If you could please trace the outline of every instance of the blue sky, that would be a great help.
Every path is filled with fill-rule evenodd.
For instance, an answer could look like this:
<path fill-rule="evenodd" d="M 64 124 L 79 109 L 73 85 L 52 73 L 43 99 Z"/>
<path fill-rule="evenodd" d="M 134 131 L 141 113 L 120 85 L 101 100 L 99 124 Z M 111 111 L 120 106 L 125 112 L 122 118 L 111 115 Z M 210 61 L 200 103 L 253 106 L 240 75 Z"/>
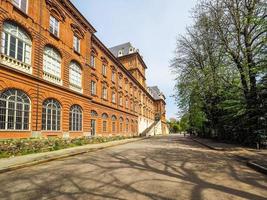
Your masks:
<path fill-rule="evenodd" d="M 190 15 L 191 10 L 198 0 L 71 0 L 79 10 L 97 30 L 96 34 L 107 47 L 111 47 L 126 42 L 131 42 L 133 46 L 139 49 L 148 67 L 147 74 L 147 83 L 149 86 L 158 85 L 167 98 L 167 118 L 175 117 L 178 110 L 173 98 L 170 97 L 173 93 L 174 83 L 174 77 L 171 73 L 169 67 L 170 61 L 174 56 L 174 51 L 176 47 L 176 39 L 179 34 L 184 34 L 186 26 L 190 25 L 192 22 Z"/>

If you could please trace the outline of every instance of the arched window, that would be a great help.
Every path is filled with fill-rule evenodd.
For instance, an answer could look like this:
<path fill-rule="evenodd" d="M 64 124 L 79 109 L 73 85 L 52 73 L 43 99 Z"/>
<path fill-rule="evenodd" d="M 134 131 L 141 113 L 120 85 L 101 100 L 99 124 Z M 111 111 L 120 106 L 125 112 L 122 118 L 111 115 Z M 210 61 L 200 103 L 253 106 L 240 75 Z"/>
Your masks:
<path fill-rule="evenodd" d="M 107 123 L 108 115 L 105 113 L 102 114 L 102 118 L 103 122 L 102 120 L 102 126 L 103 132 L 107 132 Z"/>
<path fill-rule="evenodd" d="M 120 132 L 123 132 L 123 121 L 124 121 L 122 117 L 121 116 L 119 122 L 120 120 Z"/>
<path fill-rule="evenodd" d="M 29 130 L 29 126 L 30 122 L 29 118 L 30 114 L 30 100 L 28 96 L 23 92 L 19 90 L 13 89 L 9 89 L 0 94 L 0 129 L 3 130 Z"/>
<path fill-rule="evenodd" d="M 126 122 L 126 132 L 130 131 L 129 130 L 129 119 L 127 117 Z"/>
<path fill-rule="evenodd" d="M 98 113 L 96 111 L 92 110 L 91 113 L 91 117 L 98 117 Z"/>
<path fill-rule="evenodd" d="M 116 130 L 116 122 L 117 118 L 114 114 L 111 119 L 112 119 L 112 132 L 115 132 Z"/>
<path fill-rule="evenodd" d="M 10 22 L 5 22 L 4 24 L 2 36 L 2 47 L 1 52 L 6 55 L 29 65 L 31 64 L 31 49 L 32 43 L 30 38 L 28 35 L 22 28 L 15 24 Z"/>
<path fill-rule="evenodd" d="M 78 105 L 74 105 L 70 108 L 69 119 L 69 130 L 72 131 L 81 131 L 82 129 L 82 108 Z"/>
<path fill-rule="evenodd" d="M 61 57 L 59 53 L 56 49 L 52 48 L 53 47 L 46 46 L 44 49 L 43 67 L 43 69 L 44 73 L 51 77 L 53 77 L 59 80 L 61 79 Z"/>
<path fill-rule="evenodd" d="M 51 131 L 58 131 L 60 130 L 61 118 L 61 107 L 58 101 L 57 101 L 53 99 L 48 99 L 43 103 L 42 116 L 42 130 Z"/>
<path fill-rule="evenodd" d="M 82 72 L 81 68 L 79 64 L 75 62 L 71 62 L 69 72 L 69 77 L 70 85 L 75 88 L 81 90 L 82 88 Z"/>

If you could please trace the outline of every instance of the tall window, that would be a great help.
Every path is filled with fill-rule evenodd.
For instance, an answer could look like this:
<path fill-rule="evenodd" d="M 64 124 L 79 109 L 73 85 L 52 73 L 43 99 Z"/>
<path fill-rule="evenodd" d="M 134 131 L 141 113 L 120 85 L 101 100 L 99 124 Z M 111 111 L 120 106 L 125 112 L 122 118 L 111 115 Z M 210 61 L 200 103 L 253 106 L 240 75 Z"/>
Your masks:
<path fill-rule="evenodd" d="M 75 35 L 74 34 L 73 41 L 73 47 L 76 52 L 80 53 L 80 39 Z"/>
<path fill-rule="evenodd" d="M 123 130 L 123 119 L 124 118 L 120 117 L 120 131 L 122 134 Z"/>
<path fill-rule="evenodd" d="M 116 72 L 112 71 L 112 77 L 111 78 L 112 82 L 115 82 L 115 73 Z"/>
<path fill-rule="evenodd" d="M 103 132 L 107 132 L 107 122 L 108 116 L 105 112 L 103 115 L 102 113 L 102 118 L 103 122 L 102 120 L 102 126 Z"/>
<path fill-rule="evenodd" d="M 107 92 L 107 88 L 108 87 L 104 86 L 102 88 L 102 98 L 107 100 L 108 96 Z"/>
<path fill-rule="evenodd" d="M 26 0 L 13 0 L 13 4 L 21 10 L 26 13 L 27 13 L 28 1 Z"/>
<path fill-rule="evenodd" d="M 50 24 L 49 31 L 54 35 L 58 37 L 59 37 L 59 22 L 55 17 L 51 16 L 50 17 Z"/>
<path fill-rule="evenodd" d="M 44 53 L 43 68 L 44 72 L 49 74 L 50 75 L 54 76 L 60 79 L 61 79 L 61 57 L 58 51 L 53 48 L 46 46 L 44 49 Z"/>
<path fill-rule="evenodd" d="M 75 87 L 81 89 L 82 87 L 82 71 L 80 66 L 75 62 L 71 62 L 70 66 L 69 75 L 70 80 L 70 84 Z"/>
<path fill-rule="evenodd" d="M 116 132 L 116 121 L 117 119 L 115 115 L 113 115 L 112 118 L 112 132 Z"/>
<path fill-rule="evenodd" d="M 90 61 L 90 66 L 94 68 L 95 68 L 95 57 L 92 53 Z"/>
<path fill-rule="evenodd" d="M 70 108 L 69 119 L 69 130 L 72 131 L 82 131 L 82 108 L 78 105 L 74 105 Z"/>
<path fill-rule="evenodd" d="M 125 106 L 128 110 L 129 107 L 128 103 L 128 99 L 126 99 L 125 102 Z"/>
<path fill-rule="evenodd" d="M 129 119 L 126 119 L 126 132 L 130 131 L 129 130 Z"/>
<path fill-rule="evenodd" d="M 96 82 L 95 81 L 91 81 L 91 95 L 96 95 Z"/>
<path fill-rule="evenodd" d="M 123 106 L 123 99 L 121 95 L 119 98 L 119 105 L 122 106 Z"/>
<path fill-rule="evenodd" d="M 28 96 L 26 94 L 19 90 L 14 89 L 10 89 L 0 94 L 0 129 L 3 130 L 29 130 L 29 126 L 30 106 L 30 100 Z"/>
<path fill-rule="evenodd" d="M 5 22 L 4 24 L 2 36 L 2 43 L 1 41 L 2 47 L 1 52 L 6 55 L 20 61 L 29 65 L 31 64 L 31 49 L 32 43 L 30 38 L 24 30 L 15 24 L 14 24 L 10 22 Z"/>
<path fill-rule="evenodd" d="M 107 67 L 104 63 L 102 66 L 102 75 L 106 76 L 107 74 Z"/>
<path fill-rule="evenodd" d="M 42 130 L 51 131 L 58 131 L 60 130 L 61 116 L 61 107 L 58 101 L 57 101 L 53 99 L 48 99 L 43 103 L 42 116 Z"/>
<path fill-rule="evenodd" d="M 112 103 L 116 103 L 116 93 L 114 92 L 112 92 Z"/>

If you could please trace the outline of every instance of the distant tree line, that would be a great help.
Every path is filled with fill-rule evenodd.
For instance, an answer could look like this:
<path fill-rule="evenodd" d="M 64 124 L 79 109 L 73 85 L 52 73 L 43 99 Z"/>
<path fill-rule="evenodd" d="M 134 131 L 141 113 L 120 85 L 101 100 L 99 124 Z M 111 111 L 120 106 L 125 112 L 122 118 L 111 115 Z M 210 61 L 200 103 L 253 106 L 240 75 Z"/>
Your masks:
<path fill-rule="evenodd" d="M 266 138 L 267 130 L 267 0 L 204 0 L 199 2 L 193 10 L 192 15 L 194 22 L 192 26 L 188 27 L 185 35 L 178 38 L 175 56 L 172 62 L 172 68 L 176 75 L 175 99 L 183 115 L 188 117 L 188 131 L 193 132 L 203 137 L 209 137 L 224 140 L 228 140 L 249 145 L 253 145 L 258 141 Z"/>

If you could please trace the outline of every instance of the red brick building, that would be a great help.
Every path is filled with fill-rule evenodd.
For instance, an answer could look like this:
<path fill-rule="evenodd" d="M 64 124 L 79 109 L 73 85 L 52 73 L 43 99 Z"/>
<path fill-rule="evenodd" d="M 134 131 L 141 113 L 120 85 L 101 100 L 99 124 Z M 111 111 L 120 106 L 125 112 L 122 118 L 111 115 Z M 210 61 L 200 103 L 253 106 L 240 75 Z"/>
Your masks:
<path fill-rule="evenodd" d="M 96 30 L 92 26 L 73 5 L 69 0 L 0 0 L 0 30 L 1 34 L 0 59 L 0 138 L 21 138 L 46 136 L 73 137 L 96 135 L 137 135 L 150 126 L 154 121 L 158 111 L 157 102 L 147 87 L 145 81 L 145 72 L 146 66 L 140 54 L 131 46 L 126 55 L 114 55 L 114 49 L 108 49 L 95 35 Z M 160 114 L 165 116 L 165 111 Z"/>

